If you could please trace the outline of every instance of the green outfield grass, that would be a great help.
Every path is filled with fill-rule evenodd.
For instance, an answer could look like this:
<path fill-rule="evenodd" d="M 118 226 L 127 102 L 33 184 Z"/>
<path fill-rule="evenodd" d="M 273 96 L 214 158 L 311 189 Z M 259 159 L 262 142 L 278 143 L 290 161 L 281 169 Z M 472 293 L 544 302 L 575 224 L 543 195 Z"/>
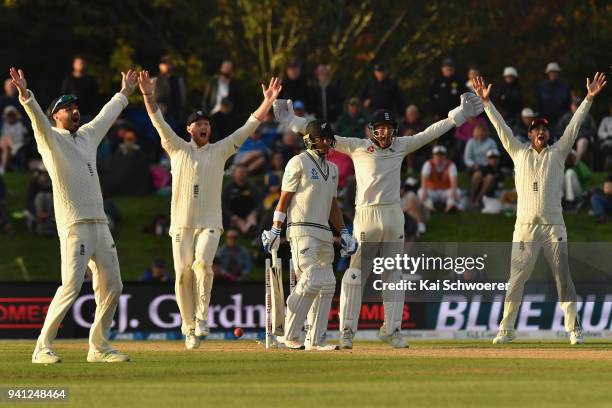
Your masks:
<path fill-rule="evenodd" d="M 169 198 L 152 195 L 144 197 L 125 197 L 114 199 L 121 213 L 122 218 L 114 234 L 119 254 L 122 275 L 124 280 L 138 280 L 144 269 L 148 267 L 155 257 L 162 257 L 172 266 L 171 244 L 170 238 L 165 236 L 160 237 L 142 232 L 144 228 L 149 226 L 157 215 L 169 215 Z M 29 280 L 58 280 L 60 275 L 59 266 L 59 242 L 57 238 L 41 237 L 27 232 L 24 221 L 15 220 L 16 233 L 12 238 L 0 234 L 0 281 L 23 281 L 25 277 L 14 261 L 19 257 L 23 258 L 28 271 Z M 437 242 L 507 242 L 511 240 L 515 218 L 502 215 L 483 215 L 479 213 L 470 212 L 450 215 L 442 214 L 435 214 L 431 217 L 426 234 L 422 240 Z M 585 210 L 578 214 L 565 216 L 570 241 L 579 241 L 608 242 L 612 236 L 612 223 L 597 225 L 592 217 Z M 32 176 L 21 174 L 7 174 L 5 178 L 9 192 L 8 203 L 9 212 L 21 210 L 25 207 L 27 186 Z M 605 177 L 604 173 L 596 173 L 589 183 L 589 187 L 599 186 Z M 254 268 L 251 278 L 263 280 L 263 268 Z M 255 252 L 261 249 L 252 247 L 250 240 L 243 238 L 242 243 Z M 460 176 L 460 185 L 464 187 L 467 181 L 464 175 Z M 256 184 L 258 180 L 254 179 L 252 183 Z"/>
<path fill-rule="evenodd" d="M 571 347 L 564 342 L 524 342 L 498 348 L 490 345 L 489 341 L 413 342 L 409 350 L 394 350 L 377 342 L 357 342 L 355 350 L 324 353 L 292 351 L 266 351 L 252 341 L 205 342 L 199 350 L 186 352 L 180 342 L 144 342 L 114 343 L 121 350 L 128 351 L 133 361 L 125 364 L 90 364 L 85 362 L 86 340 L 57 343 L 56 350 L 64 360 L 61 364 L 42 366 L 30 364 L 32 341 L 0 341 L 0 386 L 61 386 L 69 388 L 70 400 L 67 406 L 92 407 L 110 406 L 117 407 L 190 406 L 229 407 L 374 407 L 397 406 L 432 407 L 562 407 L 566 406 L 595 407 L 610 406 L 612 374 L 612 353 L 609 343 L 593 341 L 581 348 Z"/>

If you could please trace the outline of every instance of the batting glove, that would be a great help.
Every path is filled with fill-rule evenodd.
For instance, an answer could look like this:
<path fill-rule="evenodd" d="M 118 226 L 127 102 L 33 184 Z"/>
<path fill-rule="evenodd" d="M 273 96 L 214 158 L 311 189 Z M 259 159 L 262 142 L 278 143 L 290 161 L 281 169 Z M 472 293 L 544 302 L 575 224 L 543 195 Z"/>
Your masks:
<path fill-rule="evenodd" d="M 351 256 L 355 254 L 358 248 L 358 243 L 356 239 L 349 233 L 348 229 L 344 228 L 341 232 L 340 242 L 341 244 L 341 249 L 340 253 L 342 257 Z"/>
<path fill-rule="evenodd" d="M 274 250 L 278 250 L 280 242 L 280 238 L 281 230 L 273 226 L 270 230 L 264 230 L 261 236 L 263 247 L 266 253 L 270 254 Z"/>
<path fill-rule="evenodd" d="M 468 118 L 477 116 L 483 112 L 484 108 L 483 104 L 479 97 L 473 93 L 468 92 L 461 95 L 461 99 L 460 106 L 454 109 L 449 112 L 448 116 L 457 128 L 466 122 Z"/>

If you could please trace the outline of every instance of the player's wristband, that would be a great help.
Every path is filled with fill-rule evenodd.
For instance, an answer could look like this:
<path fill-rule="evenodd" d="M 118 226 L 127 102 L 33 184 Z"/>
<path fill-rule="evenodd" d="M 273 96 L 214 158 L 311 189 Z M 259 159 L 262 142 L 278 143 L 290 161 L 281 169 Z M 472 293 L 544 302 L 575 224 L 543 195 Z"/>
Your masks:
<path fill-rule="evenodd" d="M 345 228 L 341 230 L 340 234 L 341 236 L 347 234 L 345 235 L 350 235 L 350 234 L 347 228 Z"/>
<path fill-rule="evenodd" d="M 270 232 L 271 230 L 272 235 L 279 236 L 280 236 L 281 232 L 281 229 L 277 228 L 274 226 L 272 226 Z"/>
<path fill-rule="evenodd" d="M 284 213 L 280 211 L 275 211 L 273 217 L 273 222 L 279 221 L 281 224 L 285 221 L 286 217 L 286 213 Z"/>

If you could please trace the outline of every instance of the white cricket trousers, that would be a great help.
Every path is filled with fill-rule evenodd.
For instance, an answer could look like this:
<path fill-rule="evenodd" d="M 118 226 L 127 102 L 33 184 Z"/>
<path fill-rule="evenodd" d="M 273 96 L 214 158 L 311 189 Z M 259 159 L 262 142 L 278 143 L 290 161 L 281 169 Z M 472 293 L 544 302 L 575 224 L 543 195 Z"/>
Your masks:
<path fill-rule="evenodd" d="M 51 348 L 59 327 L 64 317 L 76 299 L 81 289 L 88 263 L 92 271 L 92 282 L 96 307 L 94 320 L 90 329 L 89 344 L 90 349 L 97 351 L 104 352 L 111 350 L 108 340 L 109 332 L 123 286 L 121 280 L 119 264 L 115 244 L 107 224 L 103 223 L 84 222 L 78 223 L 59 231 L 62 285 L 58 288 L 48 310 L 43 327 L 37 342 L 37 349 Z"/>
<path fill-rule="evenodd" d="M 353 334 L 357 332 L 358 323 L 362 300 L 362 295 L 371 272 L 373 259 L 377 256 L 386 257 L 394 257 L 398 254 L 403 254 L 404 248 L 404 214 L 399 205 L 381 205 L 357 208 L 353 228 L 353 234 L 359 241 L 359 249 L 351 258 L 350 265 L 343 276 L 340 300 L 340 331 L 351 330 Z M 404 292 L 398 290 L 381 292 L 385 313 L 384 327 L 388 334 L 401 328 L 404 300 Z M 379 278 L 386 283 L 401 282 L 401 270 L 387 270 Z M 373 294 L 372 289 L 368 289 L 369 293 Z"/>
<path fill-rule="evenodd" d="M 175 288 L 176 298 L 182 320 L 181 332 L 186 336 L 190 330 L 195 329 L 196 319 L 207 322 L 214 274 L 212 267 L 222 231 L 217 228 L 206 228 L 188 229 L 184 228 L 174 232 L 172 240 L 173 258 L 176 277 L 175 282 Z"/>
<path fill-rule="evenodd" d="M 523 295 L 524 286 L 532 273 L 540 251 L 543 250 L 543 254 L 553 273 L 561 306 L 564 313 L 565 329 L 569 332 L 580 328 L 577 318 L 576 291 L 569 270 L 567 233 L 564 225 L 551 225 L 524 224 L 515 226 L 513 237 L 511 260 L 511 272 L 504 304 L 504 311 L 502 320 L 500 324 L 500 330 L 510 330 L 514 328 Z"/>

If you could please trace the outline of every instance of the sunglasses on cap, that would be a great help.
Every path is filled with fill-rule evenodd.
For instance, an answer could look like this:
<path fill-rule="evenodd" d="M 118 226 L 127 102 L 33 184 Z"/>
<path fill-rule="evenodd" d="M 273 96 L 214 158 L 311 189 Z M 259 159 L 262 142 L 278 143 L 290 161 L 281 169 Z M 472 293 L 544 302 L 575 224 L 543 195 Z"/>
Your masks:
<path fill-rule="evenodd" d="M 77 101 L 77 97 L 75 95 L 71 94 L 65 94 L 58 98 L 58 99 L 54 105 L 51 112 L 53 114 L 55 113 L 62 108 L 76 102 Z"/>
<path fill-rule="evenodd" d="M 528 130 L 530 131 L 540 126 L 544 126 L 544 127 L 548 128 L 549 121 L 545 118 L 539 118 L 532 120 L 529 126 L 529 128 Z"/>

